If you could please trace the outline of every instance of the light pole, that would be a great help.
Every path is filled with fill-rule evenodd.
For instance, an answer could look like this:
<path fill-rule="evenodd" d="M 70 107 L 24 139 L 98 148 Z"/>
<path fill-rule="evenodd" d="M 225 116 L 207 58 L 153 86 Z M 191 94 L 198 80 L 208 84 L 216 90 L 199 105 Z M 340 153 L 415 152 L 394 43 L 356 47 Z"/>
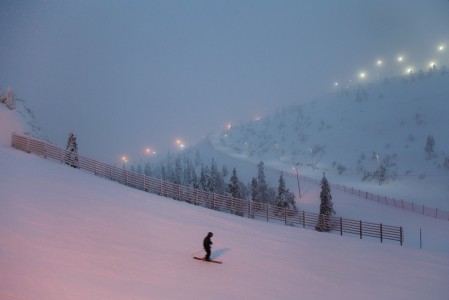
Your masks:
<path fill-rule="evenodd" d="M 299 178 L 299 174 L 298 169 L 299 163 L 296 163 L 294 167 L 294 168 L 296 171 L 297 178 L 298 190 L 299 198 L 301 198 L 300 187 Z"/>

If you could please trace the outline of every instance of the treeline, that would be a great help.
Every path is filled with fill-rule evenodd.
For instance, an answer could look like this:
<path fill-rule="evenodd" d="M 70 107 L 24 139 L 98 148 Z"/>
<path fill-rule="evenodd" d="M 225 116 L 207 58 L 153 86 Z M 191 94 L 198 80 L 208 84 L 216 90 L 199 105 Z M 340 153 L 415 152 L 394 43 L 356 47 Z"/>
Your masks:
<path fill-rule="evenodd" d="M 192 188 L 227 196 L 231 196 L 235 198 L 250 200 L 262 203 L 267 203 L 278 206 L 296 210 L 295 199 L 295 195 L 286 187 L 283 173 L 280 174 L 277 187 L 268 186 L 265 179 L 264 163 L 262 160 L 257 166 L 257 174 L 250 182 L 246 183 L 242 182 L 239 178 L 237 169 L 233 167 L 231 173 L 226 165 L 219 166 L 213 157 L 209 165 L 202 161 L 197 151 L 193 159 L 186 153 L 175 155 L 168 154 L 166 159 L 155 165 L 149 162 L 144 165 L 131 166 L 131 171 L 162 179 L 162 180 Z"/>

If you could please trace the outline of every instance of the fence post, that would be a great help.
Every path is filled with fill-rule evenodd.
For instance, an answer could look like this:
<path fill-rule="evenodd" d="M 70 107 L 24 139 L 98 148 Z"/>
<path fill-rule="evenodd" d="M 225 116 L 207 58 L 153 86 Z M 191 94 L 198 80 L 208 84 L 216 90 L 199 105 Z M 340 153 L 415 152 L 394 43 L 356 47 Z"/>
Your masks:
<path fill-rule="evenodd" d="M 403 243 L 403 230 L 401 225 L 400 230 L 400 244 L 402 247 Z"/>
<path fill-rule="evenodd" d="M 362 222 L 360 219 L 360 239 L 362 239 Z"/>
<path fill-rule="evenodd" d="M 380 224 L 380 238 L 382 244 L 383 242 L 383 226 L 381 222 Z"/>
<path fill-rule="evenodd" d="M 305 211 L 304 210 L 302 211 L 303 217 L 303 228 L 305 228 Z"/>
<path fill-rule="evenodd" d="M 162 197 L 163 193 L 163 186 L 162 183 L 163 185 L 163 181 L 161 178 L 160 181 L 160 194 Z"/>
<path fill-rule="evenodd" d="M 287 226 L 287 210 L 285 206 L 284 208 L 284 212 L 285 226 Z"/>
<path fill-rule="evenodd" d="M 269 216 L 268 203 L 266 203 L 266 210 L 267 222 L 269 222 Z"/>
<path fill-rule="evenodd" d="M 343 231 L 342 216 L 341 218 L 340 216 L 340 231 L 342 237 Z"/>

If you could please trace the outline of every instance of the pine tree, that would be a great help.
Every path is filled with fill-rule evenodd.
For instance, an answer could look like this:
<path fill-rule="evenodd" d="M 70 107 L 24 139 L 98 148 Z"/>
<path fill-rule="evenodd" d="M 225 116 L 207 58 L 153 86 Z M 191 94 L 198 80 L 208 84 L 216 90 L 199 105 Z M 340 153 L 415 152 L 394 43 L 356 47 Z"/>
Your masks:
<path fill-rule="evenodd" d="M 66 164 L 67 164 L 75 168 L 78 168 L 78 147 L 77 143 L 76 136 L 74 133 L 70 132 L 68 135 L 68 138 L 66 148 L 67 153 L 66 154 Z"/>
<path fill-rule="evenodd" d="M 292 210 L 296 210 L 296 207 L 294 198 L 294 194 L 290 192 L 288 188 L 286 188 L 285 183 L 284 176 L 283 178 L 283 173 L 282 171 L 279 180 L 278 192 L 274 203 L 275 205 L 276 206 L 280 208 L 284 208 Z M 283 213 L 283 210 L 280 212 Z"/>
<path fill-rule="evenodd" d="M 425 148 L 426 154 L 427 152 L 427 157 L 428 159 L 432 158 L 432 156 L 434 152 L 435 139 L 434 138 L 432 135 L 429 135 L 427 138 L 427 142 Z"/>
<path fill-rule="evenodd" d="M 262 160 L 258 165 L 257 188 L 255 201 L 264 203 L 268 201 L 268 187 L 265 180 L 264 167 L 264 163 Z"/>
<path fill-rule="evenodd" d="M 152 173 L 150 163 L 146 163 L 144 169 L 144 174 L 147 176 L 152 176 Z"/>
<path fill-rule="evenodd" d="M 182 170 L 181 161 L 179 157 L 177 157 L 175 161 L 175 168 L 173 171 L 173 175 L 172 177 L 173 181 L 171 181 L 175 184 L 181 184 L 181 180 Z"/>
<path fill-rule="evenodd" d="M 252 201 L 256 201 L 257 191 L 257 179 L 254 177 L 253 176 L 251 183 L 251 199 Z"/>
<path fill-rule="evenodd" d="M 201 189 L 204 191 L 206 191 L 206 180 L 205 169 L 203 165 L 202 164 L 200 174 L 200 178 L 199 182 L 201 186 Z"/>
<path fill-rule="evenodd" d="M 320 197 L 321 201 L 320 208 L 319 223 L 316 228 L 317 231 L 327 232 L 330 231 L 330 220 L 332 216 L 335 212 L 333 208 L 332 198 L 330 186 L 327 179 L 323 172 L 323 177 L 321 181 L 321 188 Z"/>
<path fill-rule="evenodd" d="M 217 164 L 216 163 L 214 159 L 212 159 L 210 176 L 212 180 L 210 181 L 211 191 L 216 193 L 219 194 L 224 194 L 224 186 L 225 184 L 223 178 L 218 170 Z"/>
<path fill-rule="evenodd" d="M 232 197 L 241 199 L 242 197 L 239 180 L 237 174 L 237 172 L 235 168 L 233 168 L 232 177 L 231 175 L 229 186 L 228 184 L 229 192 Z"/>
<path fill-rule="evenodd" d="M 191 172 L 192 171 L 190 179 L 191 180 L 190 183 L 191 183 L 193 188 L 196 189 L 200 188 L 199 187 L 199 180 L 196 174 L 195 169 L 192 168 Z"/>

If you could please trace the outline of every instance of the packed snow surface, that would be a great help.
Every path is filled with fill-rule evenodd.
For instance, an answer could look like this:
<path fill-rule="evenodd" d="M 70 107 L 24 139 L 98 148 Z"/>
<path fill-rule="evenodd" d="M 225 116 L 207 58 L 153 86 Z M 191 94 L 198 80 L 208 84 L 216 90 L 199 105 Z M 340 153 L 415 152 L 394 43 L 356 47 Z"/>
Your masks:
<path fill-rule="evenodd" d="M 335 209 L 342 211 L 348 208 L 348 216 L 358 209 L 371 211 L 372 216 L 382 216 L 405 226 L 406 240 L 403 248 L 396 242 L 381 243 L 377 240 L 360 240 L 356 237 L 327 234 L 248 219 L 195 206 L 136 190 L 65 165 L 16 150 L 2 142 L 0 149 L 0 299 L 258 299 L 446 299 L 449 292 L 449 244 L 448 240 L 449 222 L 430 218 L 354 198 L 339 202 L 340 198 L 336 192 Z M 213 231 L 213 258 L 223 261 L 222 265 L 206 263 L 191 258 L 202 255 L 202 240 L 208 231 Z M 428 249 L 419 250 L 415 234 L 406 232 L 413 225 L 426 227 Z M 305 186 L 306 194 L 318 195 L 317 187 Z"/>

